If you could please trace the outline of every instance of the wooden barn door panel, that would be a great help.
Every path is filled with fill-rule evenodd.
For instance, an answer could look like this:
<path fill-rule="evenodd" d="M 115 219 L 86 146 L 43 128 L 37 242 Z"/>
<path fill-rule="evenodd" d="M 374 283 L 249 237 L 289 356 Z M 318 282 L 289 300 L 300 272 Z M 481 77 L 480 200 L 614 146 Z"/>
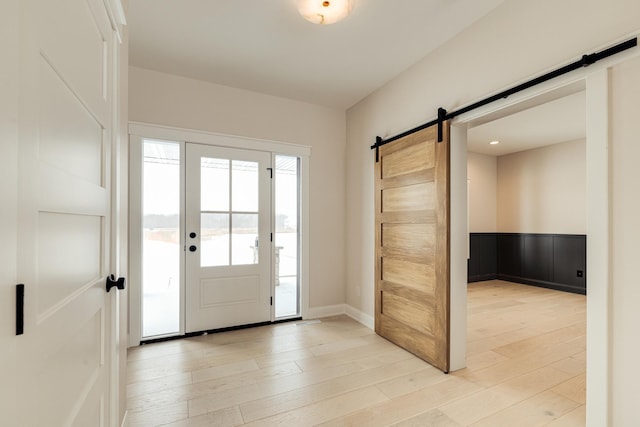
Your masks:
<path fill-rule="evenodd" d="M 448 123 L 444 123 L 444 140 L 437 143 L 437 126 L 433 126 L 380 147 L 379 160 L 375 165 L 376 252 L 376 302 L 375 325 L 377 333 L 444 371 L 449 371 L 449 140 Z"/>

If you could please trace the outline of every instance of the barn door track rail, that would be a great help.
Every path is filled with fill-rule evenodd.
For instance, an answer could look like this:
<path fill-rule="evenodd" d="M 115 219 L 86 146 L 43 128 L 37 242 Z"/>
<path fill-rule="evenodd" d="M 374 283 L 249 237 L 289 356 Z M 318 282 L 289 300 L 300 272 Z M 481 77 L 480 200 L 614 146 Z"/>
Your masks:
<path fill-rule="evenodd" d="M 379 162 L 379 147 L 437 124 L 438 126 L 438 142 L 441 142 L 443 137 L 443 123 L 457 116 L 468 112 L 527 89 L 573 71 L 577 69 L 589 66 L 599 61 L 637 46 L 637 37 L 633 38 L 610 47 L 601 51 L 583 55 L 580 59 L 523 83 L 452 112 L 448 112 L 443 108 L 438 108 L 437 114 L 437 118 L 433 120 L 389 138 L 385 139 L 379 136 L 376 137 L 376 143 L 369 148 L 376 150 L 376 162 Z"/>

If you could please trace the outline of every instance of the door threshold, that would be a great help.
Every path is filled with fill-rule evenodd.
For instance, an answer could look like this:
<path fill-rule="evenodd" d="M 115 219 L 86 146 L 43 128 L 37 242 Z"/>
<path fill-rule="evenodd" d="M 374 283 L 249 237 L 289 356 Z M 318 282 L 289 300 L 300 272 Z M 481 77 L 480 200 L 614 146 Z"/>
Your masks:
<path fill-rule="evenodd" d="M 150 344 L 175 340 L 180 339 L 219 333 L 252 328 L 290 322 L 300 321 L 303 317 L 296 317 L 284 319 L 264 322 L 220 328 L 187 333 L 183 335 L 176 335 L 153 338 L 145 339 L 140 341 L 140 345 Z"/>

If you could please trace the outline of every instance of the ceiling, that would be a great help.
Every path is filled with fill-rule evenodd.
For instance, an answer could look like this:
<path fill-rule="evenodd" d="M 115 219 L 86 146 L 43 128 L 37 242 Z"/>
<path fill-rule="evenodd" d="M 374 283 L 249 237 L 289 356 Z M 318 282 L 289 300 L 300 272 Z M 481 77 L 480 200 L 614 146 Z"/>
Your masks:
<path fill-rule="evenodd" d="M 325 26 L 309 23 L 298 14 L 295 0 L 132 0 L 129 4 L 129 63 L 134 66 L 333 108 L 347 109 L 371 93 L 496 7 L 504 0 L 357 0 L 351 15 L 341 22 Z M 468 146 L 470 151 L 498 156 L 585 137 L 585 103 L 583 91 L 468 129 Z M 492 140 L 500 140 L 500 145 L 488 145 Z"/>
<path fill-rule="evenodd" d="M 130 38 L 129 64 L 134 66 L 339 109 L 347 109 L 412 65 L 500 4 L 502 0 L 357 0 L 351 15 L 341 22 L 324 26 L 309 23 L 298 14 L 295 0 L 131 0 L 129 4 L 128 22 Z"/>
<path fill-rule="evenodd" d="M 469 151 L 488 155 L 499 156 L 564 142 L 586 138 L 586 107 L 585 92 L 581 91 L 475 127 L 469 129 L 467 135 L 467 145 Z M 496 145 L 490 145 L 489 142 L 497 140 L 501 142 Z"/>

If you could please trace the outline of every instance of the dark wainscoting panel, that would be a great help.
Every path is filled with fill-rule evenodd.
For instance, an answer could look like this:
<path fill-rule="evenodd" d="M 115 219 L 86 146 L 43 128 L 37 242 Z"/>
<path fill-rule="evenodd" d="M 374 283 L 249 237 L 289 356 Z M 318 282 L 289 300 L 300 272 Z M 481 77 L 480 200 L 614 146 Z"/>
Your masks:
<path fill-rule="evenodd" d="M 470 257 L 468 265 L 468 282 L 475 282 L 484 280 L 499 279 L 582 294 L 586 294 L 586 235 L 503 233 L 470 233 Z"/>
<path fill-rule="evenodd" d="M 524 246 L 522 276 L 530 279 L 550 282 L 553 281 L 553 265 L 554 261 L 553 244 L 553 238 L 546 235 L 524 235 L 523 240 Z"/>
<path fill-rule="evenodd" d="M 498 270 L 497 263 L 497 241 L 495 233 L 473 233 L 470 242 L 470 252 L 472 255 L 469 260 L 468 267 L 468 281 L 473 282 L 496 279 Z"/>
<path fill-rule="evenodd" d="M 586 290 L 586 236 L 577 236 L 565 235 L 563 236 L 555 236 L 554 241 L 554 281 L 561 283 L 577 288 Z"/>
<path fill-rule="evenodd" d="M 498 269 L 496 273 L 516 277 L 520 277 L 522 273 L 523 242 L 522 235 L 509 233 L 497 233 L 498 257 Z"/>

